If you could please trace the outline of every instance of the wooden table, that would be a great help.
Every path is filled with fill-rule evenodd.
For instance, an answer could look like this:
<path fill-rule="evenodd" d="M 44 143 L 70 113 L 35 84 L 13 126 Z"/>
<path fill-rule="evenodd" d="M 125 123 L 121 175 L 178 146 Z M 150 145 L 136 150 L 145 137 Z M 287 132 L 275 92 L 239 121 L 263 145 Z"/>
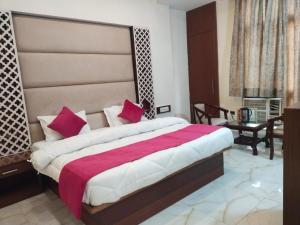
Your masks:
<path fill-rule="evenodd" d="M 25 160 L 28 159 L 29 152 L 25 152 L 18 154 L 0 158 L 0 208 L 4 207 L 17 202 L 41 193 L 43 191 L 43 187 L 39 178 L 36 171 L 35 171 L 30 163 Z"/>
<path fill-rule="evenodd" d="M 258 132 L 266 128 L 267 128 L 267 122 L 259 123 L 243 123 L 235 121 L 230 121 L 232 122 L 229 122 L 225 125 L 224 126 L 230 129 L 239 131 L 239 136 L 235 138 L 234 143 L 237 144 L 242 145 L 251 146 L 253 151 L 253 155 L 258 155 L 257 146 L 260 142 L 265 142 L 267 147 L 269 146 L 269 142 L 267 136 L 262 137 L 258 137 Z M 243 134 L 243 132 L 251 132 L 252 136 L 247 135 L 249 136 Z"/>

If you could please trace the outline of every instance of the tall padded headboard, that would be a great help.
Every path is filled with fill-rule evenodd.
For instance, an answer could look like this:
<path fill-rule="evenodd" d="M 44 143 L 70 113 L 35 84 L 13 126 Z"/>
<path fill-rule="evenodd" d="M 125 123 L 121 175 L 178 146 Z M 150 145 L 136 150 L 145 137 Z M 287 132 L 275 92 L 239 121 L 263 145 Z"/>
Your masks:
<path fill-rule="evenodd" d="M 65 104 L 75 111 L 86 110 L 89 124 L 93 129 L 107 126 L 107 122 L 103 114 L 103 108 L 115 104 L 120 104 L 127 98 L 135 101 L 136 99 L 130 31 L 129 27 L 110 25 L 88 22 L 17 14 L 13 14 L 13 20 L 16 40 L 28 117 L 31 135 L 33 142 L 44 139 L 43 134 L 36 116 L 57 114 Z"/>

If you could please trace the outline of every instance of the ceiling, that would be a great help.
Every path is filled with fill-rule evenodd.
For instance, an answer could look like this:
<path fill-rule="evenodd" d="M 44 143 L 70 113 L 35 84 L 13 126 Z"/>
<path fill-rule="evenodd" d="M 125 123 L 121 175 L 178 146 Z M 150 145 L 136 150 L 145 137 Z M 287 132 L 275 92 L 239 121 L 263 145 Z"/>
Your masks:
<path fill-rule="evenodd" d="M 198 7 L 209 3 L 215 1 L 213 0 L 158 0 L 159 3 L 168 5 L 172 8 L 174 8 L 180 10 L 188 11 L 190 10 Z"/>

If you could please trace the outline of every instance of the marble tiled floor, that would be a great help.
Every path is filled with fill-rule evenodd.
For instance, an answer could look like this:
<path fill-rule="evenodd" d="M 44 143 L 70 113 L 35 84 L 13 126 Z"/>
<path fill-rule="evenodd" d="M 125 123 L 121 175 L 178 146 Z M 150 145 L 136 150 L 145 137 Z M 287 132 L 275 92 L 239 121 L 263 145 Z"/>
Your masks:
<path fill-rule="evenodd" d="M 261 147 L 259 156 L 252 156 L 250 151 L 245 148 L 241 149 L 238 145 L 225 153 L 225 175 L 197 191 L 146 221 L 141 225 L 282 225 L 282 162 L 281 151 L 277 151 L 273 161 L 268 159 L 268 153 Z M 74 218 L 63 205 L 59 199 L 50 191 L 26 200 L 2 209 L 0 209 L 0 225 L 6 225 L 78 225 L 83 224 Z"/>

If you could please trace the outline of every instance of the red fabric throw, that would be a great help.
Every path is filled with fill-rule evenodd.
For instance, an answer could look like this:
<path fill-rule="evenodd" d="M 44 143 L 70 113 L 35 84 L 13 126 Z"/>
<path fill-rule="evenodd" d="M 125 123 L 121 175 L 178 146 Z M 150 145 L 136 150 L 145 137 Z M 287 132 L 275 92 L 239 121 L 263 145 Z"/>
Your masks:
<path fill-rule="evenodd" d="M 132 123 L 136 123 L 142 120 L 141 119 L 141 118 L 144 112 L 144 109 L 141 108 L 130 101 L 126 99 L 124 103 L 124 105 L 122 111 L 122 112 L 117 116 L 122 118 L 126 120 L 127 120 Z"/>
<path fill-rule="evenodd" d="M 178 146 L 201 137 L 217 130 L 222 127 L 196 124 L 198 125 L 191 125 L 182 129 L 150 139 L 114 149 L 106 152 L 88 156 L 72 161 L 64 166 L 61 172 L 59 180 L 59 193 L 62 200 L 78 219 L 80 218 L 82 201 L 83 196 L 87 182 L 93 177 L 105 171 L 123 164 L 134 161 L 147 156 L 156 152 Z"/>
<path fill-rule="evenodd" d="M 48 126 L 48 127 L 62 135 L 65 138 L 71 137 L 79 134 L 79 133 L 82 128 L 82 127 L 86 125 L 86 122 L 74 113 L 67 107 L 64 106 L 62 110 L 52 122 Z"/>

